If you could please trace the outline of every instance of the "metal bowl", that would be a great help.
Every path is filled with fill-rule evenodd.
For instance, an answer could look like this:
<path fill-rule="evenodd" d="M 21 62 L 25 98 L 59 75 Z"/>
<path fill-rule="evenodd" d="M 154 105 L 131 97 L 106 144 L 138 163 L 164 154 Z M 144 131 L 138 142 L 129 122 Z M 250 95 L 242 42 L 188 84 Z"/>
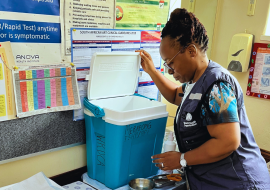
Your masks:
<path fill-rule="evenodd" d="M 129 182 L 129 186 L 131 190 L 150 190 L 154 188 L 154 186 L 155 186 L 153 181 L 148 179 L 140 178 L 136 178 L 138 179 L 134 179 Z"/>

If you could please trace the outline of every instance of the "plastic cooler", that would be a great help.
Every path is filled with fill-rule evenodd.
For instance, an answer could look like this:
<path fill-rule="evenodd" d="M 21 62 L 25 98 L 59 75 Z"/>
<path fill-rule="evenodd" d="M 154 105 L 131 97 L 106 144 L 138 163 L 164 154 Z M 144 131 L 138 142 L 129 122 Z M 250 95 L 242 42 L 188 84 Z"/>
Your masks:
<path fill-rule="evenodd" d="M 157 154 L 161 153 L 168 113 L 167 113 L 165 104 L 142 97 L 133 95 L 137 86 L 140 66 L 140 57 L 138 53 L 97 53 L 92 57 L 90 75 L 86 77 L 89 81 L 88 92 L 88 98 L 85 98 L 84 103 L 85 107 L 84 111 L 85 115 L 87 156 L 87 172 L 90 178 L 94 179 L 113 189 L 126 185 L 134 178 L 142 178 L 151 176 L 156 174 L 158 169 L 152 162 L 151 156 Z"/>

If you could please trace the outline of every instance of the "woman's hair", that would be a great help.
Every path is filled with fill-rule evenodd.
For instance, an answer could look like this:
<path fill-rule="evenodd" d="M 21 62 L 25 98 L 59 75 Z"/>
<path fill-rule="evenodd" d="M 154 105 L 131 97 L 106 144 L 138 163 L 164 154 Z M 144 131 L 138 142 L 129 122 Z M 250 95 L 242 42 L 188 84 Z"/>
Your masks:
<path fill-rule="evenodd" d="M 202 52 L 206 52 L 208 48 L 208 44 L 209 38 L 208 40 L 207 32 L 204 27 L 202 23 L 196 18 L 194 14 L 189 12 L 186 9 L 178 8 L 171 13 L 169 21 L 166 24 L 162 31 L 161 37 L 163 38 L 167 36 L 171 38 L 176 40 L 182 47 L 185 47 L 192 43 L 193 43 L 197 44 Z"/>

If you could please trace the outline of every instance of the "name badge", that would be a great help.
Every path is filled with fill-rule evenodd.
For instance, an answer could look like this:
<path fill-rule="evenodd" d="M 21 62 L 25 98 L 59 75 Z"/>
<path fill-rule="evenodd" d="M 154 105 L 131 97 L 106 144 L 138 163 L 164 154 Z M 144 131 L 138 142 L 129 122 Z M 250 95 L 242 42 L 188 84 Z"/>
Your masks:
<path fill-rule="evenodd" d="M 192 93 L 191 93 L 189 97 L 189 99 L 196 100 L 201 100 L 202 94 L 200 93 L 194 93 L 196 94 Z"/>

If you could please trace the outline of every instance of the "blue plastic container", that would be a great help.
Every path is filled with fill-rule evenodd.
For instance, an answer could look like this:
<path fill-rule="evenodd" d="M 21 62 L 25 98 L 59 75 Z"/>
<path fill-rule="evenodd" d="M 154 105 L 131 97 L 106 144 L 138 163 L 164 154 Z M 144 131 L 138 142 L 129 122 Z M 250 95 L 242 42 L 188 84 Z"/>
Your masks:
<path fill-rule="evenodd" d="M 167 119 L 167 112 L 163 113 L 163 117 L 159 117 L 160 113 L 155 120 L 151 114 L 148 121 L 137 122 L 133 118 L 130 122 L 124 125 L 118 125 L 107 122 L 101 117 L 95 117 L 91 111 L 85 108 L 86 141 L 86 142 L 87 152 L 87 172 L 90 178 L 94 179 L 104 184 L 108 187 L 114 189 L 128 184 L 129 181 L 136 178 L 145 178 L 157 174 L 158 168 L 152 162 L 151 156 L 157 154 L 161 153 Z M 148 100 L 140 97 L 132 97 L 134 101 L 143 101 L 145 100 L 150 103 L 163 103 Z M 142 118 L 138 118 L 139 121 Z"/>
<path fill-rule="evenodd" d="M 114 189 L 128 184 L 130 180 L 137 178 L 145 178 L 157 174 L 158 169 L 152 162 L 151 156 L 157 154 L 161 153 L 168 113 L 166 110 L 166 105 L 160 102 L 150 100 L 146 98 L 132 95 L 136 87 L 138 76 L 140 58 L 137 53 L 113 54 L 100 53 L 93 56 L 90 70 L 88 98 L 85 98 L 84 103 L 85 107 L 84 111 L 85 115 L 86 137 L 87 159 L 87 172 L 90 178 L 94 179 L 102 183 L 109 188 Z M 121 59 L 121 67 L 126 69 L 125 73 L 119 68 L 110 72 L 113 67 L 118 64 Z M 121 80 L 122 76 L 126 80 Z M 105 69 L 109 67 L 110 71 Z M 125 62 L 129 65 L 125 66 Z M 102 66 L 106 63 L 106 67 Z M 107 65 L 112 63 L 112 66 Z M 134 69 L 128 69 L 130 67 Z"/>

